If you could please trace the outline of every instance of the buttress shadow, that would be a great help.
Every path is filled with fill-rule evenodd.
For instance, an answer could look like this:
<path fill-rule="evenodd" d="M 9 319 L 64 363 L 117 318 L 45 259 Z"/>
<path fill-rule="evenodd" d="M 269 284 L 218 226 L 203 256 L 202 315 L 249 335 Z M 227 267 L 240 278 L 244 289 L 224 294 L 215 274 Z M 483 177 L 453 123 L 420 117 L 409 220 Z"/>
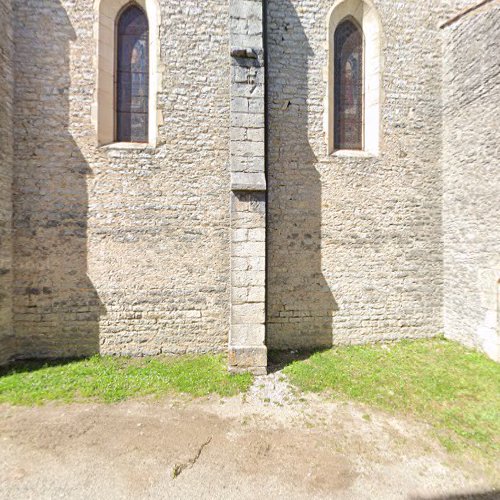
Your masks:
<path fill-rule="evenodd" d="M 294 349 L 304 351 L 332 347 L 332 317 L 338 306 L 323 274 L 321 248 L 322 190 L 320 175 L 316 167 L 317 159 L 309 143 L 308 134 L 309 127 L 308 72 L 312 50 L 299 16 L 290 0 L 269 0 L 267 9 L 268 85 L 268 220 L 267 346 L 272 350 Z"/>
<path fill-rule="evenodd" d="M 18 1 L 14 10 L 16 55 L 14 206 L 15 272 L 14 320 L 18 358 L 62 358 L 87 356 L 99 352 L 99 317 L 105 310 L 87 273 L 88 205 L 87 180 L 90 169 L 72 134 L 89 132 L 86 128 L 70 127 L 85 120 L 91 108 L 80 105 L 70 106 L 71 90 L 78 88 L 79 81 L 71 81 L 70 68 L 70 44 L 77 38 L 61 0 L 40 0 L 27 4 Z"/>

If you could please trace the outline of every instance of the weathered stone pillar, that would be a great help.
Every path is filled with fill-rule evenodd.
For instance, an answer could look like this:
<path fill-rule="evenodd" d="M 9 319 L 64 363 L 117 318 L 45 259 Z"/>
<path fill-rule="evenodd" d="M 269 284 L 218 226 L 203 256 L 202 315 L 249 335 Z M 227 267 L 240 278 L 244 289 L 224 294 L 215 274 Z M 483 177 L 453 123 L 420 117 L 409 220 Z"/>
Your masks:
<path fill-rule="evenodd" d="M 232 237 L 231 252 L 231 330 L 229 336 L 229 367 L 231 371 L 250 371 L 256 374 L 266 373 L 267 351 L 265 344 L 266 214 L 265 141 L 265 105 L 264 101 L 265 81 L 263 31 L 263 9 L 262 0 L 230 0 L 231 88 L 231 230 Z"/>
<path fill-rule="evenodd" d="M 11 0 L 0 0 L 0 189 L 2 194 L 0 198 L 0 365 L 9 361 L 16 353 L 12 315 L 12 305 L 13 289 L 12 285 L 13 273 L 12 224 L 12 190 L 13 168 L 13 154 L 14 140 L 13 136 L 14 90 L 14 70 L 12 61 L 14 50 L 14 42 L 12 22 L 12 9 Z"/>

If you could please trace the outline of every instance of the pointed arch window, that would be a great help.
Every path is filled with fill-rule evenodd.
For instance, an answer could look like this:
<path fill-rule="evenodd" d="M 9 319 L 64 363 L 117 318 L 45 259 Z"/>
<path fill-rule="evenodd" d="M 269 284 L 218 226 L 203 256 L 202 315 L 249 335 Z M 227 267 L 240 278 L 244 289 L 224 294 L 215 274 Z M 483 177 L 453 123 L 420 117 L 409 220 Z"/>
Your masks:
<path fill-rule="evenodd" d="M 117 57 L 116 90 L 116 141 L 121 142 L 148 142 L 149 104 L 149 34 L 148 21 L 145 13 L 138 5 L 132 4 L 126 8 L 119 16 L 117 26 Z"/>
<path fill-rule="evenodd" d="M 334 150 L 363 150 L 363 36 L 360 28 L 351 19 L 346 19 L 337 26 L 334 36 Z"/>

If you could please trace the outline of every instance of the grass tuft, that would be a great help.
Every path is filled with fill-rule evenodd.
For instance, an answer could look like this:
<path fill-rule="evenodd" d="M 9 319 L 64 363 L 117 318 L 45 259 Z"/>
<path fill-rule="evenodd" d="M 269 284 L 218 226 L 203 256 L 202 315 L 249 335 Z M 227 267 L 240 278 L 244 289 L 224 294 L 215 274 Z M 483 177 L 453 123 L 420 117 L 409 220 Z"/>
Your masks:
<path fill-rule="evenodd" d="M 457 451 L 472 448 L 491 458 L 497 457 L 500 450 L 500 366 L 480 353 L 466 349 L 455 343 L 440 338 L 431 340 L 405 341 L 388 345 L 353 346 L 336 348 L 314 354 L 306 360 L 293 362 L 284 369 L 293 384 L 305 391 L 319 392 L 328 391 L 336 398 L 356 400 L 395 413 L 402 413 L 426 422 L 434 427 L 442 444 L 449 450 Z"/>
<path fill-rule="evenodd" d="M 120 358 L 95 356 L 87 359 L 68 362 L 47 362 L 43 363 L 34 361 L 18 363 L 0 372 L 0 403 L 9 403 L 15 405 L 37 405 L 52 401 L 68 403 L 72 402 L 99 401 L 111 403 L 133 397 L 146 396 L 160 396 L 170 393 L 184 393 L 196 396 L 203 396 L 214 393 L 224 396 L 231 396 L 247 390 L 254 379 L 248 374 L 228 374 L 224 356 L 220 355 L 203 355 L 166 358 Z"/>

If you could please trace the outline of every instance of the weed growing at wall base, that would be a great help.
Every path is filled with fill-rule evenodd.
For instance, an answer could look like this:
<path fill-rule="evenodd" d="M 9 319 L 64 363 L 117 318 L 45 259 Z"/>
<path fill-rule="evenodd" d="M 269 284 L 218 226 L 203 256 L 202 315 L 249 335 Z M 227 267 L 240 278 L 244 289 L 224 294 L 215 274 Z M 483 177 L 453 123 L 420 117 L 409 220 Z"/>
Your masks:
<path fill-rule="evenodd" d="M 249 374 L 238 374 L 232 375 L 227 372 L 225 356 L 220 355 L 204 355 L 173 358 L 141 358 L 137 359 L 94 356 L 86 360 L 50 362 L 24 362 L 0 371 L 0 403 L 8 403 L 18 405 L 28 405 L 41 404 L 49 401 L 70 402 L 77 402 L 93 400 L 111 403 L 135 396 L 160 396 L 170 393 L 186 393 L 195 396 L 203 396 L 214 393 L 224 396 L 230 396 L 247 390 L 252 383 L 253 377 Z"/>
<path fill-rule="evenodd" d="M 497 457 L 500 450 L 500 365 L 477 352 L 468 350 L 455 343 L 441 339 L 415 341 L 404 341 L 388 345 L 381 345 L 340 347 L 314 354 L 306 360 L 293 362 L 283 370 L 294 384 L 304 391 L 329 392 L 337 398 L 355 400 L 396 413 L 410 415 L 430 424 L 435 428 L 441 442 L 450 450 L 475 449 L 491 458 Z"/>

